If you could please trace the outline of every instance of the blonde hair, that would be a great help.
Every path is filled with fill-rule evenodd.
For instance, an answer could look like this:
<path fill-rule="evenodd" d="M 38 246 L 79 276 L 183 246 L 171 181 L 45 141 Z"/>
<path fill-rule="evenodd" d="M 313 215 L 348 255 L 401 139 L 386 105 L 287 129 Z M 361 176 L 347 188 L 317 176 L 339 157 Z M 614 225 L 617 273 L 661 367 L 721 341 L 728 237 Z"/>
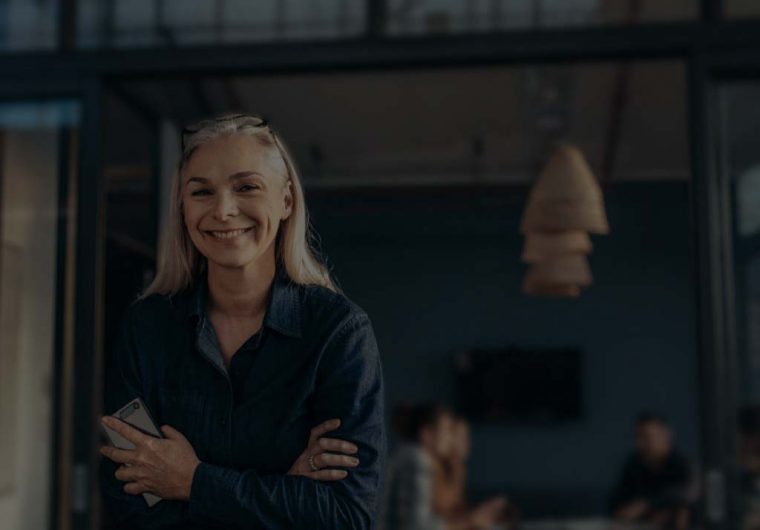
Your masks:
<path fill-rule="evenodd" d="M 270 149 L 277 149 L 282 157 L 287 173 L 286 180 L 292 183 L 293 206 L 290 216 L 280 224 L 275 242 L 277 266 L 284 268 L 291 281 L 304 285 L 319 285 L 334 291 L 338 291 L 326 267 L 318 260 L 315 248 L 317 237 L 310 223 L 299 174 L 296 166 L 285 144 L 269 126 L 256 126 L 251 124 L 251 115 L 224 115 L 217 118 L 200 122 L 202 126 L 191 133 L 183 143 L 183 151 L 177 168 L 172 177 L 169 210 L 166 224 L 161 238 L 156 275 L 151 283 L 139 297 L 141 299 L 155 293 L 173 295 L 189 287 L 206 268 L 206 259 L 195 247 L 190 238 L 184 223 L 182 208 L 182 173 L 190 158 L 197 148 L 223 135 L 237 133 L 250 135 L 257 140 L 258 145 Z"/>

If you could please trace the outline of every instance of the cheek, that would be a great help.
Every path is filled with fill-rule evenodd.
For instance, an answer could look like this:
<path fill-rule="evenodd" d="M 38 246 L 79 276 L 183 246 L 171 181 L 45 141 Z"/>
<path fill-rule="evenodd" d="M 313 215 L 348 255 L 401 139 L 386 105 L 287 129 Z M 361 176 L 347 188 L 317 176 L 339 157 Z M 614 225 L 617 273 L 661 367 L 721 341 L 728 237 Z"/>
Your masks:
<path fill-rule="evenodd" d="M 191 232 L 197 229 L 197 222 L 202 213 L 198 205 L 194 205 L 190 203 L 184 203 L 182 208 L 183 212 L 183 221 L 187 229 Z"/>

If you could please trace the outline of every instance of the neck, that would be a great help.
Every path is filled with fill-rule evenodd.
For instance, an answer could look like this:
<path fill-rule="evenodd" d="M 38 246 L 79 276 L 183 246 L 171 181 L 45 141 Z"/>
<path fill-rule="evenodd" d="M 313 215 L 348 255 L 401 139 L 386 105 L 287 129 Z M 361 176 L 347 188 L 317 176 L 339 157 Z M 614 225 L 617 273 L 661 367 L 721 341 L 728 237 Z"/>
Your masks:
<path fill-rule="evenodd" d="M 276 269 L 273 255 L 270 259 L 264 259 L 241 268 L 231 268 L 219 266 L 211 261 L 207 261 L 208 271 L 208 307 L 209 311 L 231 319 L 247 319 L 258 316 L 266 311 L 268 298 L 275 275 Z"/>

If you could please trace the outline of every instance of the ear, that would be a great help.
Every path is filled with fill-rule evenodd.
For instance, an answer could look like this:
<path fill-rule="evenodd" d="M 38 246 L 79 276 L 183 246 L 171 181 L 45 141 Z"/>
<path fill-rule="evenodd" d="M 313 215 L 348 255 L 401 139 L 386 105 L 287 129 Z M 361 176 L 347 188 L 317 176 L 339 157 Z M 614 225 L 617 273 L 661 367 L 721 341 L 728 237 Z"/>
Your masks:
<path fill-rule="evenodd" d="M 292 213 L 294 202 L 293 189 L 292 185 L 292 181 L 289 179 L 286 184 L 285 188 L 283 191 L 283 214 L 281 220 L 286 220 Z"/>

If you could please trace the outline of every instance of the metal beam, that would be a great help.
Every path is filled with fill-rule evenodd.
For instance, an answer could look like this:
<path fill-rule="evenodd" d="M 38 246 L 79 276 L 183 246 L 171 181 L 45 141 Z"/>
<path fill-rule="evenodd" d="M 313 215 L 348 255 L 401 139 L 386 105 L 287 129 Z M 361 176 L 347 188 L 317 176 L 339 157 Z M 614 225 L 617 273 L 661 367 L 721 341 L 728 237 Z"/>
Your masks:
<path fill-rule="evenodd" d="M 368 39 L 382 39 L 386 34 L 387 12 L 387 0 L 367 0 L 366 23 L 366 35 Z"/>
<path fill-rule="evenodd" d="M 130 91 L 124 84 L 116 83 L 105 83 L 105 87 L 107 91 L 120 100 L 125 105 L 136 115 L 141 119 L 146 126 L 152 126 L 159 119 L 160 113 L 151 103 L 145 101 L 139 96 Z"/>
<path fill-rule="evenodd" d="M 98 435 L 96 414 L 101 412 L 101 372 L 102 354 L 101 350 L 102 306 L 103 205 L 102 152 L 101 138 L 104 127 L 102 116 L 103 98 L 101 81 L 95 77 L 84 81 L 83 94 L 83 117 L 80 136 L 88 140 L 80 143 L 76 231 L 76 291 L 74 337 L 75 344 L 74 361 L 73 431 L 76 435 L 73 441 L 72 455 L 73 461 L 71 491 L 71 528 L 94 528 L 93 491 L 97 491 L 97 451 Z"/>
<path fill-rule="evenodd" d="M 59 0 L 58 12 L 57 39 L 57 49 L 63 51 L 70 51 L 76 49 L 77 31 L 77 0 Z"/>
<path fill-rule="evenodd" d="M 702 20 L 707 23 L 717 23 L 724 19 L 724 0 L 700 0 L 700 8 Z"/>
<path fill-rule="evenodd" d="M 736 438 L 737 412 L 736 385 L 736 347 L 731 208 L 731 194 L 728 180 L 720 171 L 720 121 L 717 89 L 709 77 L 707 67 L 697 57 L 689 63 L 689 108 L 691 164 L 693 174 L 692 213 L 692 247 L 696 266 L 695 289 L 697 296 L 697 318 L 700 390 L 701 447 L 704 491 L 704 529 L 712 530 L 738 527 L 736 502 L 739 496 L 732 494 L 740 490 L 737 471 Z"/>
<path fill-rule="evenodd" d="M 70 76 L 74 78 L 102 75 L 155 76 L 219 75 L 246 72 L 309 71 L 367 68 L 456 66 L 515 63 L 665 58 L 683 57 L 696 46 L 709 50 L 734 49 L 740 44 L 760 49 L 760 24 L 733 24 L 711 29 L 692 22 L 628 27 L 610 27 L 548 31 L 525 31 L 428 37 L 401 37 L 390 39 L 349 39 L 309 42 L 277 42 L 237 45 L 108 50 L 81 50 L 67 54 L 44 52 L 9 53 L 0 54 L 0 67 L 7 78 L 22 77 L 52 78 Z"/>
<path fill-rule="evenodd" d="M 94 76 L 126 76 L 150 78 L 159 74 L 162 78 L 202 75 L 224 75 L 246 73 L 405 68 L 607 60 L 684 59 L 693 52 L 710 53 L 752 51 L 760 54 L 760 22 L 741 20 L 712 25 L 699 22 L 666 23 L 632 26 L 509 32 L 372 39 L 360 38 L 325 41 L 278 42 L 184 47 L 106 50 L 79 50 L 69 53 L 42 52 L 0 53 L 0 67 L 7 79 L 26 78 L 48 79 L 67 78 L 79 79 Z"/>

